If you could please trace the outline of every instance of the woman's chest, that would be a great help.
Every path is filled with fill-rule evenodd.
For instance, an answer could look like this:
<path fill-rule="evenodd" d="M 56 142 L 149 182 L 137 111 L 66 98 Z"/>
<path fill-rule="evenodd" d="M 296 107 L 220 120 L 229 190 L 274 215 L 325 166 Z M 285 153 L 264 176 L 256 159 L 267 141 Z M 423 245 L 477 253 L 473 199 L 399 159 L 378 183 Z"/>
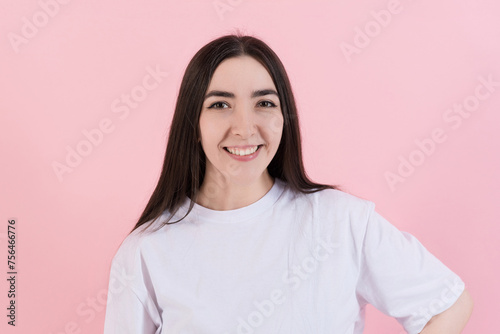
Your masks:
<path fill-rule="evenodd" d="M 351 252 L 341 236 L 307 227 L 307 223 L 282 227 L 277 226 L 260 229 L 236 230 L 232 233 L 226 229 L 218 234 L 194 233 L 180 251 L 158 255 L 154 266 L 150 269 L 153 292 L 162 317 L 163 333 L 317 333 L 327 332 L 342 333 L 352 333 L 352 325 L 360 313 L 355 291 L 357 266 Z"/>

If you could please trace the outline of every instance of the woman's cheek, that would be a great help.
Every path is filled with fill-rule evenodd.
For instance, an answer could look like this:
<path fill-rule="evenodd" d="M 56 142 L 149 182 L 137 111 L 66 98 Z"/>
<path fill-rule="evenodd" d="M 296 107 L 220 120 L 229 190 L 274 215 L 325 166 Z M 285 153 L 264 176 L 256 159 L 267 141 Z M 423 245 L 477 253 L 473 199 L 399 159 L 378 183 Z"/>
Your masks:
<path fill-rule="evenodd" d="M 269 131 L 274 135 L 280 135 L 282 131 L 283 127 L 283 116 L 280 114 L 275 114 L 271 116 L 271 118 L 268 123 L 269 125 Z"/>

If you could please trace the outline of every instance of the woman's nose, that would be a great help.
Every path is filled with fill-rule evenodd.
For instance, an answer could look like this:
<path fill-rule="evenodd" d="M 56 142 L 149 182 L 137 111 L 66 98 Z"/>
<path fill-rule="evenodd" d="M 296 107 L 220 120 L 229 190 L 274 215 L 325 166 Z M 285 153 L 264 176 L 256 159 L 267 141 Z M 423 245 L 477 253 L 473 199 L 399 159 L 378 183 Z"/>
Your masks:
<path fill-rule="evenodd" d="M 243 138 L 247 138 L 253 135 L 256 131 L 255 126 L 255 122 L 254 113 L 251 107 L 245 106 L 237 106 L 233 112 L 232 117 L 232 131 L 233 135 L 238 135 Z"/>

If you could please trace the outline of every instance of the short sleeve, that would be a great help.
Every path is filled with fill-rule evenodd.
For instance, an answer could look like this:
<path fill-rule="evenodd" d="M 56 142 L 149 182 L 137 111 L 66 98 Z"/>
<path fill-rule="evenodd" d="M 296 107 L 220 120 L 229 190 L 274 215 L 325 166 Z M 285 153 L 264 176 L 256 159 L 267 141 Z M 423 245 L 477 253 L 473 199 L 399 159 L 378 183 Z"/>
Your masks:
<path fill-rule="evenodd" d="M 400 231 L 374 210 L 375 205 L 370 201 L 371 207 L 368 216 L 362 247 L 360 263 L 360 273 L 357 288 L 357 295 L 385 314 L 395 318 L 409 334 L 418 334 L 433 316 L 442 312 L 452 306 L 465 289 L 465 285 L 461 278 L 453 272 L 425 248 L 415 237 L 408 233 Z"/>
<path fill-rule="evenodd" d="M 156 309 L 150 299 L 146 290 L 137 287 L 137 277 L 140 277 L 137 272 L 132 270 L 118 260 L 116 255 L 112 262 L 109 281 L 104 328 L 104 334 L 159 334 L 161 331 L 161 324 L 157 320 L 159 316 L 155 311 Z"/>

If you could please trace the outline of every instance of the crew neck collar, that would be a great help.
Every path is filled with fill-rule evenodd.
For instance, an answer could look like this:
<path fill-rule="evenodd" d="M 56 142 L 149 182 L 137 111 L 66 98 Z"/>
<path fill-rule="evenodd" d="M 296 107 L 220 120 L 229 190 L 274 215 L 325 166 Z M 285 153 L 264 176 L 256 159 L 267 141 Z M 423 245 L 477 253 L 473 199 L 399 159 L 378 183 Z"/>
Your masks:
<path fill-rule="evenodd" d="M 283 180 L 275 177 L 273 186 L 271 188 L 266 194 L 255 202 L 247 206 L 241 208 L 230 210 L 213 210 L 195 203 L 194 204 L 193 208 L 188 217 L 192 215 L 196 220 L 201 221 L 219 222 L 228 223 L 235 223 L 248 220 L 257 216 L 267 210 L 271 208 L 280 196 L 285 188 L 286 184 Z M 186 198 L 179 210 L 185 213 L 189 207 L 190 202 L 190 198 Z"/>

